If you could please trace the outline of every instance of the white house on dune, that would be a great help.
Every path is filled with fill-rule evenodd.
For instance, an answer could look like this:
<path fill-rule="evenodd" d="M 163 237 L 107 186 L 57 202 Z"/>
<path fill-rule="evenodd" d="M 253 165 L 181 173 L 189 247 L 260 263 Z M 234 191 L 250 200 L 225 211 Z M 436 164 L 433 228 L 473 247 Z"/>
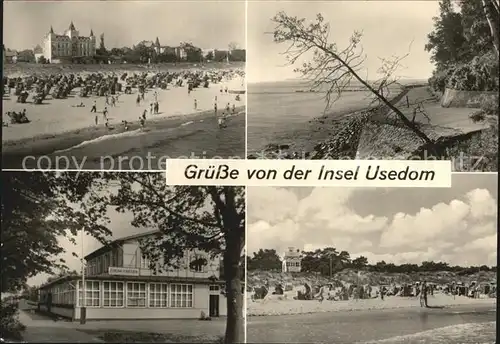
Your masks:
<path fill-rule="evenodd" d="M 65 276 L 41 286 L 39 306 L 42 310 L 75 320 L 83 317 L 88 320 L 107 319 L 134 319 L 199 318 L 202 311 L 208 316 L 215 317 L 226 315 L 226 298 L 222 292 L 224 283 L 220 279 L 221 259 L 212 259 L 205 253 L 194 251 L 186 251 L 178 268 L 172 268 L 167 271 L 152 269 L 150 263 L 141 251 L 139 241 L 157 233 L 153 231 L 116 240 L 108 245 L 102 247 L 86 256 L 85 288 L 82 288 L 82 276 Z M 201 260 L 204 264 L 191 264 Z M 80 311 L 85 303 L 85 312 Z M 162 261 L 156 266 L 163 266 Z"/>
<path fill-rule="evenodd" d="M 293 247 L 288 247 L 288 248 L 284 254 L 283 260 L 282 263 L 282 268 L 283 272 L 300 272 L 301 270 L 301 252 L 300 250 Z"/>

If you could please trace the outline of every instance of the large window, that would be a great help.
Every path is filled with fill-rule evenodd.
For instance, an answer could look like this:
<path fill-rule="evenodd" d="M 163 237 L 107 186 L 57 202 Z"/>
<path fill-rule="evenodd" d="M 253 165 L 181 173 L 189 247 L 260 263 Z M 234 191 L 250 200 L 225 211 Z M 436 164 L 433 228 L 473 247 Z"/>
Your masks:
<path fill-rule="evenodd" d="M 100 307 L 100 285 L 99 281 L 85 281 L 85 307 Z M 82 283 L 83 282 L 79 281 L 79 305 L 83 307 L 83 297 L 82 299 L 83 293 Z"/>
<path fill-rule="evenodd" d="M 168 284 L 156 283 L 149 283 L 149 307 L 156 308 L 163 308 L 168 307 Z"/>
<path fill-rule="evenodd" d="M 193 307 L 193 286 L 184 284 L 170 284 L 170 307 L 177 308 L 189 308 Z"/>
<path fill-rule="evenodd" d="M 53 296 L 52 301 L 55 304 L 62 304 L 67 305 L 74 304 L 75 298 L 74 285 L 70 282 L 66 282 L 60 285 L 56 286 L 55 286 L 52 292 Z"/>
<path fill-rule="evenodd" d="M 128 282 L 127 285 L 127 307 L 146 307 L 146 284 L 142 283 Z"/>
<path fill-rule="evenodd" d="M 103 307 L 124 307 L 124 286 L 123 282 L 103 282 Z"/>

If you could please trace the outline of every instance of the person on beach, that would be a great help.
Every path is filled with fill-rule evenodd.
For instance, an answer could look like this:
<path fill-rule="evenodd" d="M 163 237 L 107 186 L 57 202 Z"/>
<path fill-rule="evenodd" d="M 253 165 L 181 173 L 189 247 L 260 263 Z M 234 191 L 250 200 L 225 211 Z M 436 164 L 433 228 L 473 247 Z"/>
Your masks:
<path fill-rule="evenodd" d="M 197 99 L 194 99 L 194 109 L 197 110 Z"/>
<path fill-rule="evenodd" d="M 108 110 L 106 106 L 103 111 L 103 116 L 105 120 L 107 120 Z"/>
<path fill-rule="evenodd" d="M 139 118 L 140 122 L 141 129 L 143 129 L 145 125 L 145 118 L 141 118 L 141 117 Z"/>
<path fill-rule="evenodd" d="M 154 105 L 154 110 L 155 114 L 159 114 L 159 103 L 156 101 Z"/>
<path fill-rule="evenodd" d="M 98 115 L 95 115 L 95 124 L 97 127 L 98 123 Z"/>
<path fill-rule="evenodd" d="M 428 307 L 427 302 L 427 297 L 428 289 L 426 283 L 426 281 L 424 281 L 421 287 L 420 298 L 420 303 L 421 307 Z"/>
<path fill-rule="evenodd" d="M 219 129 L 225 128 L 224 127 L 224 117 L 222 116 L 220 117 L 218 117 L 218 125 Z"/>
<path fill-rule="evenodd" d="M 141 101 L 141 98 L 139 94 L 138 93 L 136 100 L 136 105 L 139 106 Z"/>
<path fill-rule="evenodd" d="M 150 115 L 154 114 L 153 113 L 153 110 L 154 104 L 152 103 L 150 103 Z"/>
<path fill-rule="evenodd" d="M 228 92 L 228 88 L 226 85 L 225 90 L 226 95 Z"/>
<path fill-rule="evenodd" d="M 105 105 L 110 105 L 109 101 L 109 97 L 107 93 L 106 92 L 105 99 Z"/>
<path fill-rule="evenodd" d="M 216 117 L 217 115 L 217 102 L 215 102 L 214 105 L 214 111 Z"/>
<path fill-rule="evenodd" d="M 236 112 L 235 104 L 233 104 L 232 107 L 232 114 L 234 115 Z"/>
<path fill-rule="evenodd" d="M 97 111 L 96 102 L 94 99 L 92 107 L 90 112 L 93 113 L 91 112 L 96 113 Z"/>
<path fill-rule="evenodd" d="M 142 92 L 141 95 L 141 100 L 145 100 L 145 92 Z"/>
<path fill-rule="evenodd" d="M 146 120 L 147 112 L 146 108 L 143 112 L 142 117 L 145 121 Z"/>
<path fill-rule="evenodd" d="M 113 95 L 111 98 L 111 104 L 114 108 L 116 105 L 116 99 Z"/>
<path fill-rule="evenodd" d="M 384 300 L 385 288 L 386 287 L 382 286 L 380 288 L 380 296 L 382 301 Z"/>
<path fill-rule="evenodd" d="M 122 122 L 124 126 L 124 130 L 127 131 L 128 131 L 129 127 L 128 126 L 128 122 L 125 120 L 122 121 Z"/>

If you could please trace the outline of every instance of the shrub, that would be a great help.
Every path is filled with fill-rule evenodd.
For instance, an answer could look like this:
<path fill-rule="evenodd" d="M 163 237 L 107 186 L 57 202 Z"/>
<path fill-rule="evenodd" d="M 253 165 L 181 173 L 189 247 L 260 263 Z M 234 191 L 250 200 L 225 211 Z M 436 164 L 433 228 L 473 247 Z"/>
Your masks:
<path fill-rule="evenodd" d="M 486 54 L 486 55 L 474 57 L 470 63 L 458 65 L 454 67 L 452 72 L 447 81 L 447 87 L 459 90 L 472 91 L 493 91 L 498 90 L 499 84 L 499 67 L 498 60 L 491 54 Z"/>
<path fill-rule="evenodd" d="M 25 329 L 25 327 L 18 319 L 18 308 L 17 304 L 7 304 L 2 301 L 0 304 L 0 333 L 2 339 L 13 340 L 22 340 L 22 333 Z"/>

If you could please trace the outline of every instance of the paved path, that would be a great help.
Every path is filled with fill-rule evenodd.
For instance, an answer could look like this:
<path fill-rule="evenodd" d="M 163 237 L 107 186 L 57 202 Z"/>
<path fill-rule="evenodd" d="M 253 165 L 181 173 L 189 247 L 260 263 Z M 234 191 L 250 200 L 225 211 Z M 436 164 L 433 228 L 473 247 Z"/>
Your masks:
<path fill-rule="evenodd" d="M 30 310 L 21 310 L 19 313 L 19 320 L 26 326 L 26 330 L 23 333 L 23 338 L 26 342 L 49 343 L 98 343 L 104 341 L 77 330 L 68 326 L 69 323 L 62 321 L 55 321 L 31 312 Z"/>
<path fill-rule="evenodd" d="M 378 340 L 417 333 L 447 326 L 470 323 L 489 322 L 496 320 L 495 305 L 487 305 L 472 306 L 468 305 L 442 309 L 423 309 L 419 308 L 340 312 L 277 316 L 267 316 L 249 317 L 247 325 L 247 341 L 254 343 L 284 342 L 289 343 L 307 342 L 312 343 L 352 343 Z"/>
<path fill-rule="evenodd" d="M 81 331 L 87 330 L 92 331 L 99 330 L 145 332 L 168 334 L 176 336 L 204 336 L 214 338 L 224 335 L 226 324 L 226 318 L 222 317 L 211 321 L 200 321 L 197 319 L 137 320 L 110 320 L 88 321 L 84 325 L 76 321 L 61 320 L 55 321 L 50 318 L 30 310 L 32 307 L 21 301 L 19 319 L 27 328 L 24 334 L 25 340 L 29 342 L 102 342 L 101 340 Z"/>

